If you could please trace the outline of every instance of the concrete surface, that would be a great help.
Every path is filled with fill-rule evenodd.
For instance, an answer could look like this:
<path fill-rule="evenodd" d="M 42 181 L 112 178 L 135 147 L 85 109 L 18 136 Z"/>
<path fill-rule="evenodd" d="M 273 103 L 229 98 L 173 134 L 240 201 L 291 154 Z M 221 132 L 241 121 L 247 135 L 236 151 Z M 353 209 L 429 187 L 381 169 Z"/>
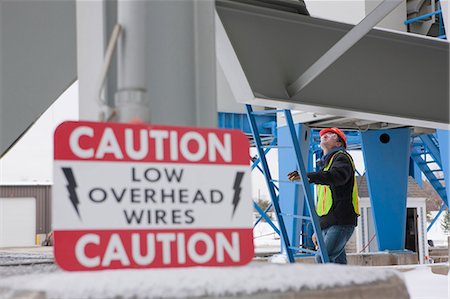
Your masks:
<path fill-rule="evenodd" d="M 386 299 L 397 299 L 410 298 L 409 294 L 403 281 L 397 277 L 389 279 L 390 280 L 370 284 L 350 286 L 341 287 L 329 289 L 313 290 L 306 290 L 298 292 L 272 293 L 260 293 L 248 296 L 224 297 L 225 298 L 238 298 L 261 299 L 291 299 L 295 298 L 308 299 L 329 299 L 334 298 L 357 299 L 377 299 L 381 298 Z"/>
<path fill-rule="evenodd" d="M 404 282 L 398 277 L 392 277 L 384 281 L 377 281 L 372 283 L 320 289 L 295 291 L 289 291 L 281 293 L 267 292 L 260 292 L 255 294 L 242 296 L 222 297 L 225 298 L 278 298 L 282 299 L 295 298 L 309 298 L 313 299 L 324 298 L 393 298 L 397 299 L 410 298 Z M 35 273 L 40 273 L 44 274 L 62 271 L 53 262 L 53 247 L 37 247 L 26 248 L 0 248 L 0 279 L 12 276 L 18 276 Z M 395 254 L 381 253 L 379 254 L 349 255 L 349 262 L 352 264 L 359 263 L 372 266 L 391 265 L 413 259 L 407 254 Z M 0 299 L 47 299 L 45 292 L 40 291 L 18 290 L 13 290 L 6 288 L 0 288 Z M 448 273 L 448 267 L 442 265 L 433 269 L 440 274 Z M 313 257 L 299 260 L 304 263 L 314 263 Z M 262 261 L 267 263 L 267 259 L 260 258 L 251 263 L 254 265 Z"/>

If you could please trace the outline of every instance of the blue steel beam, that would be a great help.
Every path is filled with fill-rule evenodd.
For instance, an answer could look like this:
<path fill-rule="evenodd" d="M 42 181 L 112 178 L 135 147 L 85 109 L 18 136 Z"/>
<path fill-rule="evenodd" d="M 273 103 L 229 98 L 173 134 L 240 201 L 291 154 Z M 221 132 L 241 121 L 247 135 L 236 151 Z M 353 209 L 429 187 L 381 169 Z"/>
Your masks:
<path fill-rule="evenodd" d="M 279 194 L 281 210 L 287 214 L 296 215 L 303 215 L 306 208 L 304 199 L 304 194 L 302 188 L 298 185 L 290 183 L 280 183 L 280 192 Z M 279 145 L 284 147 L 278 150 L 278 156 L 279 178 L 285 178 L 288 173 L 296 169 L 296 163 L 295 165 L 296 158 L 295 153 L 292 148 L 291 135 L 287 126 L 278 128 L 278 141 Z M 293 217 L 286 217 L 285 220 L 287 232 L 292 246 L 299 246 L 301 231 L 303 220 Z M 301 138 L 308 130 L 308 128 L 300 124 L 295 125 L 297 139 L 300 140 L 300 145 L 305 158 L 308 153 L 309 149 L 309 133 L 306 141 Z M 290 148 L 285 148 L 286 146 L 290 146 Z M 308 161 L 304 161 L 306 165 Z"/>
<path fill-rule="evenodd" d="M 403 250 L 405 246 L 406 201 L 407 197 L 408 177 L 408 172 L 410 153 L 410 137 L 411 131 L 407 127 L 402 129 L 380 130 L 369 131 L 361 133 L 364 158 L 366 167 L 367 179 L 378 245 L 379 251 L 388 250 Z"/>
<path fill-rule="evenodd" d="M 441 207 L 439 211 L 432 221 L 427 228 L 427 233 L 435 223 L 441 214 L 447 207 L 448 206 L 444 203 Z"/>
<path fill-rule="evenodd" d="M 422 188 L 423 188 L 423 185 L 422 174 L 421 170 L 415 162 L 413 158 L 411 156 L 410 161 L 409 172 L 409 176 L 413 177 L 416 183 Z"/>
<path fill-rule="evenodd" d="M 266 217 L 264 216 L 265 214 L 267 218 L 267 213 L 272 207 L 272 203 L 270 203 L 268 207 L 263 211 L 264 214 L 260 214 L 260 216 L 254 224 L 253 227 L 254 229 L 260 221 L 264 218 Z M 254 201 L 254 205 L 256 204 Z M 268 220 L 266 219 L 265 219 L 266 221 Z"/>
<path fill-rule="evenodd" d="M 405 25 L 411 24 L 411 23 L 425 19 L 430 17 L 434 15 L 441 14 L 442 12 L 442 10 L 440 9 L 437 10 L 414 18 L 409 19 L 405 21 L 404 22 Z"/>
<path fill-rule="evenodd" d="M 279 199 L 275 192 L 274 185 L 271 181 L 272 179 L 269 167 L 267 162 L 259 135 L 258 127 L 256 123 L 256 120 L 253 114 L 253 110 L 250 105 L 246 105 L 247 114 L 250 125 L 251 130 L 254 137 L 255 142 L 258 153 L 261 160 L 261 164 L 263 168 L 265 180 L 272 200 L 274 210 L 276 214 L 280 229 L 282 244 L 286 250 L 287 256 L 290 263 L 294 263 L 295 261 L 292 253 L 289 249 L 290 243 L 286 230 L 283 217 L 280 214 L 281 212 L 279 204 Z"/>
<path fill-rule="evenodd" d="M 266 211 L 268 211 L 268 207 L 265 212 L 261 209 L 257 203 L 253 202 L 254 208 L 258 211 L 262 218 L 264 218 L 266 221 L 278 235 L 280 235 L 280 231 L 274 224 L 271 219 L 267 216 Z M 270 208 L 272 205 L 271 203 Z M 257 224 L 253 225 L 256 226 L 256 225 Z"/>
<path fill-rule="evenodd" d="M 251 130 L 250 125 L 248 121 L 247 115 L 243 113 L 238 113 L 218 112 L 218 124 L 219 128 L 239 129 L 245 133 L 251 134 Z M 274 128 L 273 123 L 276 122 L 276 115 L 255 115 L 255 120 L 260 134 L 267 134 L 274 135 Z"/>
<path fill-rule="evenodd" d="M 327 263 L 330 261 L 328 254 L 327 249 L 324 242 L 321 228 L 319 223 L 319 219 L 317 214 L 315 211 L 315 202 L 311 190 L 310 185 L 306 176 L 305 162 L 307 163 L 304 158 L 300 144 L 307 140 L 309 138 L 309 134 L 306 134 L 308 131 L 301 135 L 300 136 L 299 140 L 297 140 L 296 131 L 295 126 L 293 122 L 292 116 L 289 110 L 285 110 L 285 115 L 286 121 L 291 137 L 292 146 L 293 146 L 296 158 L 295 161 L 297 165 L 304 196 L 304 200 L 306 203 L 310 213 L 311 219 L 317 238 L 318 250 L 317 254 L 320 256 L 323 263 Z"/>

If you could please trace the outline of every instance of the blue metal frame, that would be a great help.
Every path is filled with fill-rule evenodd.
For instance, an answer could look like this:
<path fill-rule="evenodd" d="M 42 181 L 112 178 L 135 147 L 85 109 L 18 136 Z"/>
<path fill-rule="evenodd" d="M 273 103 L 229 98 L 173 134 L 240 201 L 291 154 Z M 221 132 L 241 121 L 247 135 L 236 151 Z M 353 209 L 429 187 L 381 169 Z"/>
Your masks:
<path fill-rule="evenodd" d="M 304 215 L 305 207 L 304 195 L 301 188 L 297 185 L 287 180 L 285 182 L 281 182 L 279 196 L 281 210 L 285 212 L 285 222 L 290 242 L 292 246 L 299 246 L 301 242 L 302 232 L 302 227 L 304 222 L 302 218 L 292 215 Z M 290 172 L 293 171 L 296 166 L 293 162 L 297 159 L 292 147 L 291 135 L 288 126 L 278 127 L 277 137 L 278 143 L 281 147 L 278 151 L 278 170 L 281 176 Z M 301 142 L 303 157 L 307 157 L 309 150 L 309 130 L 300 124 L 295 124 L 295 132 L 297 140 L 302 140 L 300 136 L 307 134 L 308 142 Z M 307 164 L 308 160 L 303 162 Z"/>
<path fill-rule="evenodd" d="M 247 134 L 251 134 L 251 130 L 247 115 L 246 113 L 241 113 L 218 112 L 218 127 L 222 128 L 239 129 Z M 276 117 L 272 115 L 258 115 L 255 120 L 260 134 L 264 134 L 273 135 L 276 131 Z M 275 130 L 273 129 L 275 124 Z"/>
<path fill-rule="evenodd" d="M 321 257 L 322 263 L 329 263 L 329 257 L 323 240 L 321 228 L 320 228 L 318 216 L 315 210 L 315 205 L 314 200 L 312 194 L 310 185 L 306 175 L 306 170 L 299 143 L 297 138 L 295 129 L 294 124 L 290 110 L 284 110 L 286 121 L 290 131 L 292 144 L 295 152 L 298 171 L 301 176 L 302 187 L 305 199 L 310 216 L 313 227 L 317 237 L 318 248 L 318 253 Z M 311 253 L 306 250 L 299 248 L 291 248 L 298 250 L 308 253 Z"/>
<path fill-rule="evenodd" d="M 432 186 L 443 201 L 444 203 L 448 205 L 448 197 L 447 193 L 446 188 L 442 183 L 443 178 L 438 178 L 435 174 L 439 172 L 443 171 L 440 151 L 439 147 L 438 142 L 435 136 L 430 134 L 431 135 L 423 135 L 414 138 L 412 143 L 411 158 L 415 163 L 416 166 L 420 169 L 422 173 L 427 179 Z M 435 165 L 434 170 L 429 167 L 433 164 Z"/>
<path fill-rule="evenodd" d="M 405 25 L 411 24 L 411 23 L 423 20 L 433 16 L 434 15 L 439 15 L 439 36 L 438 36 L 435 38 L 442 39 L 447 39 L 446 34 L 444 34 L 444 27 L 442 10 L 440 7 L 440 3 L 438 3 L 439 10 L 438 8 L 436 11 L 432 12 L 413 18 L 409 19 L 405 21 L 404 22 Z"/>
<path fill-rule="evenodd" d="M 437 132 L 437 138 L 439 142 L 439 148 L 441 160 L 441 167 L 444 173 L 444 177 L 446 186 L 450 186 L 450 131 L 446 130 L 438 129 Z M 445 205 L 450 206 L 449 202 L 450 196 L 450 187 L 447 187 L 446 189 L 447 201 Z"/>
<path fill-rule="evenodd" d="M 415 163 L 410 164 L 410 175 L 414 177 L 419 185 L 422 186 L 422 178 L 418 171 L 424 174 L 441 197 L 444 203 L 441 209 L 428 227 L 427 231 L 433 226 L 444 208 L 448 206 L 448 189 L 441 183 L 443 179 L 438 178 L 433 174 L 440 169 L 429 169 L 428 164 L 434 162 L 443 170 L 447 186 L 449 185 L 448 178 L 450 177 L 448 162 L 449 153 L 448 146 L 449 135 L 448 131 L 438 129 L 439 141 L 443 146 L 439 146 L 435 135 L 422 135 L 413 139 L 412 145 L 411 158 Z M 287 232 L 292 244 L 299 244 L 298 235 L 302 236 L 301 244 L 306 247 L 311 246 L 310 233 L 307 226 L 313 224 L 304 220 L 309 217 L 308 209 L 301 204 L 294 209 L 287 208 L 283 206 L 282 210 L 288 210 L 292 213 L 285 213 L 284 216 L 289 217 L 293 217 L 293 224 L 289 225 L 290 219 L 285 222 Z M 259 131 L 272 138 L 269 145 L 264 146 L 264 155 L 268 154 L 271 148 L 277 147 L 278 139 L 277 141 L 276 119 L 276 115 L 267 115 L 267 111 L 254 111 L 253 113 Z M 251 133 L 250 126 L 247 115 L 243 114 L 229 113 L 219 113 L 219 127 L 234 128 L 240 129 L 247 133 Z M 313 129 L 310 132 L 311 139 L 308 159 L 311 160 L 315 153 L 320 154 L 319 140 L 320 142 L 319 130 Z M 352 149 L 361 149 L 361 134 L 356 131 L 347 131 L 346 133 L 348 146 Z M 255 225 L 264 218 L 274 229 L 279 234 L 281 233 L 267 216 L 266 213 L 272 206 L 271 204 L 265 211 L 260 210 L 261 217 L 256 221 Z M 253 160 L 252 169 L 257 168 L 264 174 L 264 170 L 259 165 L 260 159 Z M 272 179 L 271 182 L 276 192 L 280 190 L 274 182 L 285 184 L 282 181 Z M 303 194 L 301 189 L 296 186 L 297 194 Z M 426 156 L 431 156 L 433 161 L 427 161 Z M 312 167 L 312 163 L 308 163 L 309 167 Z M 285 112 L 283 109 L 276 112 Z M 293 194 L 294 199 L 299 197 Z M 292 216 L 298 215 L 303 213 L 303 216 Z M 261 209 L 254 204 L 256 209 Z M 295 245 L 290 247 L 295 250 Z M 284 187 L 285 190 L 291 187 Z"/>
<path fill-rule="evenodd" d="M 417 185 L 418 184 L 422 189 L 423 187 L 422 172 L 421 170 L 415 162 L 413 158 L 411 156 L 410 160 L 409 171 L 409 176 L 413 177 Z M 413 155 L 413 153 L 410 154 Z"/>
<path fill-rule="evenodd" d="M 273 228 L 275 232 L 279 235 L 281 234 L 280 230 L 278 229 L 267 215 L 267 211 L 271 209 L 269 208 L 273 205 L 272 204 L 267 208 L 263 211 L 258 205 L 257 203 L 253 202 L 254 206 L 254 208 L 258 211 L 261 216 L 257 222 L 254 226 L 255 227 L 262 217 L 263 218 L 264 218 L 269 225 Z"/>
<path fill-rule="evenodd" d="M 329 260 L 323 240 L 317 215 L 314 209 L 314 202 L 310 190 L 309 184 L 306 179 L 306 173 L 302 156 L 291 114 L 289 110 L 253 111 L 251 105 L 246 105 L 247 114 L 255 143 L 257 147 L 258 154 L 269 192 L 274 210 L 278 220 L 280 236 L 282 241 L 282 251 L 286 253 L 290 263 L 294 263 L 294 251 L 298 251 L 310 255 L 316 251 L 291 245 L 292 244 L 289 237 L 284 217 L 292 217 L 295 219 L 308 220 L 312 222 L 315 231 L 318 237 L 319 248 L 318 253 L 324 262 L 329 262 Z M 273 145 L 263 146 L 260 139 L 254 116 L 266 113 L 276 113 L 284 111 L 288 125 L 292 146 L 282 146 L 282 148 L 293 148 L 295 153 L 297 164 L 302 178 L 301 182 L 293 182 L 286 180 L 274 180 L 271 175 L 265 155 L 267 152 L 263 149 L 273 148 Z M 282 213 L 280 205 L 280 198 L 275 191 L 276 187 L 275 183 L 283 184 L 287 183 L 295 185 L 302 185 L 304 191 L 309 189 L 309 194 L 305 192 L 307 206 L 309 211 L 312 216 L 305 216 L 286 213 Z M 255 204 L 255 207 L 264 218 L 264 212 Z M 259 163 L 255 159 L 254 165 Z"/>
<path fill-rule="evenodd" d="M 403 250 L 405 246 L 406 203 L 407 197 L 410 140 L 411 131 L 407 128 L 400 129 L 380 130 L 367 131 L 361 133 L 363 150 L 369 191 L 379 251 L 388 250 Z"/>
<path fill-rule="evenodd" d="M 441 207 L 439 211 L 432 221 L 427 228 L 427 233 L 430 230 L 437 220 L 441 214 L 447 207 L 448 206 L 444 203 Z"/>
<path fill-rule="evenodd" d="M 263 148 L 259 133 L 258 128 L 254 115 L 258 115 L 260 113 L 254 113 L 252 108 L 250 105 L 246 105 L 247 114 L 251 129 L 262 166 L 264 173 L 265 180 L 268 187 L 274 210 L 279 224 L 280 234 L 283 246 L 286 250 L 287 256 L 290 263 L 294 263 L 295 261 L 294 257 L 291 250 L 289 250 L 290 244 L 283 218 L 281 215 L 281 212 L 278 200 L 278 196 L 275 194 L 275 190 L 273 181 L 271 175 Z M 266 113 L 276 113 L 276 111 L 266 111 Z"/>
<path fill-rule="evenodd" d="M 442 10 L 440 9 L 437 10 L 414 18 L 409 19 L 405 21 L 404 22 L 405 25 L 428 18 L 434 15 L 441 14 L 442 12 Z"/>
<path fill-rule="evenodd" d="M 297 247 L 300 243 L 301 229 L 303 220 L 291 215 L 303 215 L 304 205 L 303 194 L 299 186 L 294 184 L 286 179 L 280 183 L 280 191 L 279 195 L 280 203 L 280 207 L 283 212 L 283 216 L 287 216 L 284 221 L 291 245 Z M 278 151 L 278 172 L 281 177 L 294 170 L 295 165 L 292 161 L 296 159 L 294 151 L 292 149 L 291 135 L 287 126 L 278 128 L 278 143 L 281 147 Z M 296 131 L 297 140 L 302 133 L 303 125 L 295 125 Z M 303 147 L 303 153 L 305 152 L 305 148 Z"/>

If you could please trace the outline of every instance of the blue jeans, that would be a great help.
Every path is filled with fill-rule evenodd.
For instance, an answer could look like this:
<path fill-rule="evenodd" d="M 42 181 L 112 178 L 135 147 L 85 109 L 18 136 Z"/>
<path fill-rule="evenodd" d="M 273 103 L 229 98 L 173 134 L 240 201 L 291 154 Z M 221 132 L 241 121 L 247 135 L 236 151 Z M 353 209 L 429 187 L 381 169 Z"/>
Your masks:
<path fill-rule="evenodd" d="M 352 235 L 355 227 L 351 225 L 334 225 L 322 230 L 322 233 L 324 241 L 329 257 L 331 263 L 343 264 L 347 264 L 347 261 L 345 249 L 345 245 Z M 322 263 L 321 257 L 317 253 L 316 260 L 318 263 Z"/>

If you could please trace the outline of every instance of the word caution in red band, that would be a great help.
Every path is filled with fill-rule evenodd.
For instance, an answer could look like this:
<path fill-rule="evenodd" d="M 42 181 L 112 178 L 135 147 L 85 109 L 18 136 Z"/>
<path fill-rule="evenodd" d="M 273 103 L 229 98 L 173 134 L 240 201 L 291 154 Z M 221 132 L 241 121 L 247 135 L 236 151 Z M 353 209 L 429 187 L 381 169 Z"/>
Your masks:
<path fill-rule="evenodd" d="M 241 154 L 243 148 L 248 147 L 248 141 L 244 134 L 236 130 L 205 129 L 182 127 L 152 126 L 125 124 L 115 124 L 111 126 L 105 126 L 100 123 L 86 122 L 65 122 L 58 127 L 55 133 L 55 139 L 60 140 L 55 145 L 55 160 L 93 160 L 116 161 L 188 163 L 217 164 L 233 164 L 248 165 L 248 157 Z"/>
<path fill-rule="evenodd" d="M 129 268 L 150 268 L 200 266 L 219 266 L 248 264 L 253 256 L 253 247 L 251 243 L 252 229 L 210 229 L 206 230 L 118 230 L 84 231 L 55 231 L 55 250 L 57 263 L 65 270 L 95 270 Z"/>

